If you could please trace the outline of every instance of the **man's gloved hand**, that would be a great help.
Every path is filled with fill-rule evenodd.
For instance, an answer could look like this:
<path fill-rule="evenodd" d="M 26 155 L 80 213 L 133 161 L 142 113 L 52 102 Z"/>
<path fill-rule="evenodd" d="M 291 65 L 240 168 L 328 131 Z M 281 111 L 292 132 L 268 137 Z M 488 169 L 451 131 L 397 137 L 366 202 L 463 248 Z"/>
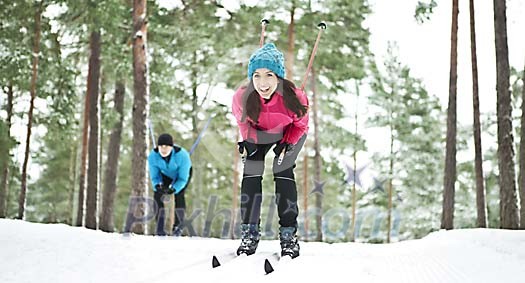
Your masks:
<path fill-rule="evenodd" d="M 248 140 L 244 140 L 246 141 L 238 142 L 239 152 L 241 155 L 245 153 L 244 152 L 246 149 L 247 156 L 252 156 L 258 151 L 257 148 L 256 144 L 253 143 Z"/>
<path fill-rule="evenodd" d="M 169 184 L 171 185 L 167 188 L 166 189 L 165 194 L 169 194 L 178 193 L 173 186 L 173 184 Z"/>
<path fill-rule="evenodd" d="M 175 191 L 171 186 L 171 185 L 168 187 L 161 183 L 162 184 L 158 184 L 154 187 L 156 188 L 156 192 L 164 194 L 173 194 L 174 190 Z"/>
<path fill-rule="evenodd" d="M 155 192 L 162 193 L 164 192 L 164 187 L 162 183 L 158 183 L 160 184 L 156 184 L 155 187 Z"/>

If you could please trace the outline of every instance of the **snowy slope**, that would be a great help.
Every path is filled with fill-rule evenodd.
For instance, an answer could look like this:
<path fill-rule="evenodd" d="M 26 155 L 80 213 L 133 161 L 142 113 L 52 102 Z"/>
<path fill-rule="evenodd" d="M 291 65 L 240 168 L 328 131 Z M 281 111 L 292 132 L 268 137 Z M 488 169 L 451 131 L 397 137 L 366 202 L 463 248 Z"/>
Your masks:
<path fill-rule="evenodd" d="M 229 240 L 181 237 L 125 236 L 54 224 L 38 224 L 21 221 L 0 219 L 0 282 L 189 282 L 248 282 L 306 282 L 340 279 L 336 282 L 525 282 L 525 231 L 510 231 L 483 229 L 444 231 L 431 234 L 424 239 L 384 245 L 349 243 L 334 244 L 301 242 L 301 256 L 293 261 L 276 266 L 276 271 L 264 276 L 263 265 L 265 258 L 272 258 L 279 246 L 277 241 L 262 241 L 256 254 L 246 258 L 233 260 L 216 269 L 211 269 L 211 259 L 214 254 L 223 259 L 238 247 L 238 240 Z"/>

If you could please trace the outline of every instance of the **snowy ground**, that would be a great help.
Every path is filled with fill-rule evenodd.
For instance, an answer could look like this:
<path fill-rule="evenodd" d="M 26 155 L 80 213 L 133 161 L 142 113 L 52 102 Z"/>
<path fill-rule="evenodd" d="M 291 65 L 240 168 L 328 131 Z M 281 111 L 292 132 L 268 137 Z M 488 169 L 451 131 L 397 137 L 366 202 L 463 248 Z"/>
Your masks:
<path fill-rule="evenodd" d="M 301 256 L 295 260 L 276 266 L 273 273 L 264 276 L 263 265 L 265 257 L 272 259 L 279 246 L 277 241 L 261 241 L 257 254 L 241 259 L 235 259 L 215 269 L 211 269 L 211 259 L 213 254 L 225 260 L 228 254 L 237 249 L 238 241 L 214 239 L 141 236 L 125 236 L 63 225 L 38 224 L 21 221 L 0 219 L 0 282 L 190 282 L 256 282 L 316 282 L 329 280 L 339 282 L 524 282 L 525 274 L 525 231 L 513 231 L 482 229 L 445 231 L 434 233 L 421 240 L 408 241 L 386 245 L 348 243 L 334 244 L 301 242 Z"/>

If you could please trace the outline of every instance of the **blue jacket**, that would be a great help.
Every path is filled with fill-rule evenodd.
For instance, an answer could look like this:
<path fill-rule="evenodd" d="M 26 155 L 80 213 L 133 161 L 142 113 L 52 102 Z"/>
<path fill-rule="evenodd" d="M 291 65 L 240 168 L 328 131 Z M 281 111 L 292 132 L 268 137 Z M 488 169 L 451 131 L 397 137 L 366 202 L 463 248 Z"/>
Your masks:
<path fill-rule="evenodd" d="M 185 149 L 174 145 L 169 162 L 169 163 L 164 160 L 157 149 L 152 150 L 148 157 L 148 161 L 150 176 L 154 191 L 156 191 L 155 185 L 162 183 L 162 174 L 173 180 L 171 185 L 177 195 L 188 183 L 190 176 L 190 169 L 192 165 L 189 154 Z M 170 185 L 169 183 L 164 185 Z"/>

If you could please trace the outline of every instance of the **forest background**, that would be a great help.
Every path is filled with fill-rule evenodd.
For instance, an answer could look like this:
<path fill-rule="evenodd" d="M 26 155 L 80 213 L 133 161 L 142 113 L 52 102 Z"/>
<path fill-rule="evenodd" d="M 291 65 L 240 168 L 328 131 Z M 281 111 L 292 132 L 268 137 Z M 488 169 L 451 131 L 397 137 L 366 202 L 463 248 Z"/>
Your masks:
<path fill-rule="evenodd" d="M 317 25 L 321 20 L 327 23 L 306 88 L 312 106 L 309 138 L 296 166 L 300 204 L 300 233 L 305 240 L 387 242 L 421 237 L 441 228 L 519 228 L 519 208 L 524 222 L 523 190 L 521 138 L 514 139 L 510 148 L 498 141 L 500 106 L 510 106 L 512 127 L 506 133 L 521 137 L 524 44 L 519 40 L 520 14 L 525 8 L 519 1 L 494 1 L 508 4 L 508 49 L 505 56 L 496 56 L 495 34 L 502 34 L 493 21 L 478 21 L 480 120 L 483 168 L 481 192 L 475 165 L 472 95 L 472 67 L 468 1 L 416 1 L 395 5 L 390 1 L 336 0 L 324 1 L 124 1 L 9 1 L 1 0 L 0 79 L 0 155 L 2 175 L 0 191 L 0 217 L 48 223 L 62 223 L 107 231 L 147 233 L 153 231 L 150 183 L 145 168 L 145 157 L 152 146 L 149 131 L 171 133 L 178 144 L 190 150 L 199 141 L 192 155 L 194 177 L 187 193 L 189 222 L 185 234 L 218 237 L 235 237 L 238 218 L 238 189 L 242 166 L 236 151 L 237 129 L 230 113 L 230 103 L 234 90 L 245 81 L 248 56 L 258 48 L 262 17 L 270 20 L 265 38 L 286 52 L 287 76 L 300 85 L 318 32 Z M 271 175 L 264 176 L 263 236 L 273 239 L 277 227 Z M 455 6 L 460 10 L 457 61 L 451 60 L 454 48 L 450 14 Z M 483 1 L 475 17 L 502 21 L 499 10 Z M 519 178 L 505 177 L 498 173 L 504 157 L 497 154 L 511 150 L 512 169 Z M 495 84 L 502 85 L 500 75 L 506 76 L 511 99 L 500 101 Z M 504 57 L 511 61 L 507 74 L 496 68 Z M 446 158 L 453 152 L 455 173 L 448 173 Z M 451 135 L 450 116 L 458 115 L 457 130 Z M 449 104 L 457 93 L 457 114 Z M 450 135 L 455 137 L 453 151 L 448 150 Z M 138 219 L 145 227 L 125 225 Z M 146 206 L 136 203 L 137 197 L 147 199 Z M 460 80 L 452 85 L 453 69 Z M 451 198 L 453 226 L 444 216 L 451 214 Z M 480 193 L 485 199 L 479 205 Z"/>

